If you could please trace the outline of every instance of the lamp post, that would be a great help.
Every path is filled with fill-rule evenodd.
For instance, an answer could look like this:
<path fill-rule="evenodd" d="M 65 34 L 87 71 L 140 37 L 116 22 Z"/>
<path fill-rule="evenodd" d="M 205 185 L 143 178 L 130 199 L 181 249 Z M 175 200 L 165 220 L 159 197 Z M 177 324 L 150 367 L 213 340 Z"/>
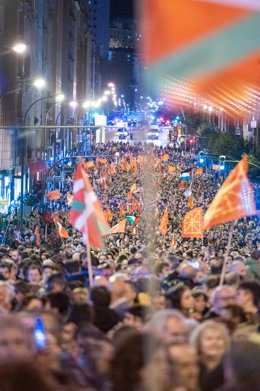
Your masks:
<path fill-rule="evenodd" d="M 55 102 L 54 103 L 50 105 L 49 109 L 47 111 L 45 119 L 45 124 L 48 125 L 49 114 L 52 109 L 58 104 L 61 104 L 65 99 L 65 95 L 61 93 L 59 94 L 57 94 L 55 98 Z M 43 144 L 44 152 L 45 154 L 46 146 L 46 127 L 44 130 L 44 140 Z M 54 137 L 55 135 L 54 146 L 54 158 L 55 160 L 56 152 L 56 129 L 55 127 L 55 132 Z"/>
<path fill-rule="evenodd" d="M 9 54 L 14 53 L 18 56 L 16 57 L 22 57 L 27 52 L 28 46 L 23 42 L 17 42 L 12 47 L 4 46 L 6 47 L 6 51 L 0 53 L 0 57 L 1 56 Z M 0 96 L 0 100 L 9 92 L 9 93 L 14 92 L 9 90 L 9 91 L 1 91 Z M 3 124 L 3 114 L 2 116 L 3 111 L 2 102 L 1 105 L 1 121 Z M 11 83 L 12 87 L 13 86 L 17 84 L 21 82 L 19 81 L 20 82 Z"/>
<path fill-rule="evenodd" d="M 20 227 L 22 228 L 23 223 L 24 211 L 24 186 L 25 164 L 26 144 L 25 133 L 24 128 L 21 129 L 22 134 L 21 141 L 21 185 L 20 206 Z M 36 100 L 29 106 L 24 115 L 22 123 L 23 127 L 26 127 L 27 117 L 32 107 L 38 103 L 44 100 L 48 99 L 52 99 L 56 97 L 58 95 L 53 95 L 55 96 L 45 96 L 40 98 Z M 38 88 L 42 88 L 46 85 L 43 79 L 36 79 L 35 83 L 34 81 L 34 86 Z"/>

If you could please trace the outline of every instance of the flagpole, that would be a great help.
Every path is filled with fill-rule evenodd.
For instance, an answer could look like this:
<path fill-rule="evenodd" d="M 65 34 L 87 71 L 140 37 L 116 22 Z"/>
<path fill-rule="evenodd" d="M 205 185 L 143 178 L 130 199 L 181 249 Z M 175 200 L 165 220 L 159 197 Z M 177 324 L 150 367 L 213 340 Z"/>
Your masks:
<path fill-rule="evenodd" d="M 89 286 L 92 287 L 93 285 L 93 271 L 91 259 L 90 247 L 88 233 L 86 228 L 86 237 L 87 255 L 87 264 L 88 268 Z"/>
<path fill-rule="evenodd" d="M 45 227 L 45 240 L 47 243 L 47 234 L 48 226 L 46 222 Z"/>
<path fill-rule="evenodd" d="M 231 246 L 232 239 L 233 235 L 234 226 L 232 222 L 229 233 L 228 241 L 226 249 L 225 258 L 224 256 L 224 261 L 221 274 L 220 282 L 219 286 L 222 286 L 224 282 L 225 274 L 226 272 L 227 260 Z"/>

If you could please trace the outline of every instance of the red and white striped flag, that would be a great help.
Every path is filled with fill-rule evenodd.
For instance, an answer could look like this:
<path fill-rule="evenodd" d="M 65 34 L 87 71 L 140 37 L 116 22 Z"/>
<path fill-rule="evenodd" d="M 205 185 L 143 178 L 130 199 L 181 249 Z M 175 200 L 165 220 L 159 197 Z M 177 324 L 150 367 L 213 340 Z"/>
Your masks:
<path fill-rule="evenodd" d="M 102 237 L 110 233 L 110 228 L 106 221 L 101 207 L 86 174 L 83 170 L 81 164 L 77 164 L 73 186 L 73 201 L 70 214 L 70 222 L 76 229 L 82 233 L 83 237 L 84 243 L 100 249 L 103 248 Z"/>

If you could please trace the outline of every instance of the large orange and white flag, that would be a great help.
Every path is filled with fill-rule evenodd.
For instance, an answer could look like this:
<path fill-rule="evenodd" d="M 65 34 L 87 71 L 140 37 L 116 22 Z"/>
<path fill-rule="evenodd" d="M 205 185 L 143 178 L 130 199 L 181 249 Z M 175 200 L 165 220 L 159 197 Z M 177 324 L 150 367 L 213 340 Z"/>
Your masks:
<path fill-rule="evenodd" d="M 232 221 L 243 217 L 257 215 L 253 191 L 247 176 L 248 170 L 248 161 L 246 155 L 243 158 L 231 172 L 219 190 L 216 195 L 204 216 L 204 229 L 207 230 L 217 225 Z"/>
<path fill-rule="evenodd" d="M 200 207 L 195 209 L 194 209 L 186 214 L 184 217 L 182 228 L 182 237 L 187 238 L 202 238 L 203 236 L 203 225 L 202 208 Z"/>

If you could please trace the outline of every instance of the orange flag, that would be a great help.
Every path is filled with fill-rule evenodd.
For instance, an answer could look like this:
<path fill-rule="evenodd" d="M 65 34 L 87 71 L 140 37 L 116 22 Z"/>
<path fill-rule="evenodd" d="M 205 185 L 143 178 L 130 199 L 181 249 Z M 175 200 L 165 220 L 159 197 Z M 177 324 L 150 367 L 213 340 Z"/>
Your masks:
<path fill-rule="evenodd" d="M 38 247 L 39 247 L 41 242 L 40 237 L 39 227 L 40 226 L 36 225 L 34 233 L 35 237 L 35 242 Z"/>
<path fill-rule="evenodd" d="M 124 217 L 126 212 L 122 204 L 120 207 L 119 213 L 119 217 Z"/>
<path fill-rule="evenodd" d="M 195 173 L 195 176 L 199 176 L 199 175 L 203 174 L 203 168 L 201 167 L 197 169 Z"/>
<path fill-rule="evenodd" d="M 67 239 L 68 237 L 68 233 L 67 231 L 62 225 L 59 221 L 58 219 L 54 219 L 54 222 L 56 226 L 58 234 L 60 238 Z"/>
<path fill-rule="evenodd" d="M 166 235 L 166 234 L 168 230 L 169 218 L 168 213 L 168 209 L 166 208 L 159 227 L 159 230 L 162 235 Z"/>
<path fill-rule="evenodd" d="M 204 229 L 207 230 L 217 225 L 221 224 L 248 216 L 252 216 L 257 214 L 253 192 L 247 176 L 248 168 L 248 161 L 246 155 L 243 158 L 230 173 L 219 190 L 205 214 L 204 219 Z"/>
<path fill-rule="evenodd" d="M 187 238 L 202 238 L 203 236 L 203 229 L 202 212 L 202 208 L 200 207 L 195 209 L 194 209 L 186 214 L 184 217 L 182 228 L 182 237 Z"/>
<path fill-rule="evenodd" d="M 90 161 L 85 163 L 85 167 L 90 168 L 95 167 L 95 166 L 93 161 Z"/>
<path fill-rule="evenodd" d="M 57 190 L 54 190 L 48 193 L 47 194 L 46 196 L 48 200 L 55 200 L 60 199 L 60 192 L 57 188 Z"/>
<path fill-rule="evenodd" d="M 137 186 L 135 182 L 131 187 L 130 190 L 131 193 L 135 192 L 137 190 Z"/>
<path fill-rule="evenodd" d="M 190 209 L 193 209 L 194 205 L 193 201 L 193 197 L 191 195 L 188 199 L 188 200 L 187 204 Z"/>
<path fill-rule="evenodd" d="M 168 161 L 169 159 L 169 155 L 168 154 L 164 154 L 161 158 L 162 161 Z"/>
<path fill-rule="evenodd" d="M 175 172 L 176 171 L 176 167 L 174 166 L 169 165 L 168 168 L 168 172 Z"/>
<path fill-rule="evenodd" d="M 107 222 L 111 223 L 110 222 L 112 221 L 113 217 L 113 213 L 112 213 L 110 208 L 109 207 L 108 205 L 106 208 L 106 213 L 105 215 Z"/>
<path fill-rule="evenodd" d="M 96 159 L 96 162 L 98 162 L 105 165 L 107 164 L 107 160 L 104 158 L 100 158 Z"/>
<path fill-rule="evenodd" d="M 122 233 L 125 232 L 126 226 L 126 224 L 127 220 L 125 219 L 121 221 L 110 229 L 110 234 Z"/>

